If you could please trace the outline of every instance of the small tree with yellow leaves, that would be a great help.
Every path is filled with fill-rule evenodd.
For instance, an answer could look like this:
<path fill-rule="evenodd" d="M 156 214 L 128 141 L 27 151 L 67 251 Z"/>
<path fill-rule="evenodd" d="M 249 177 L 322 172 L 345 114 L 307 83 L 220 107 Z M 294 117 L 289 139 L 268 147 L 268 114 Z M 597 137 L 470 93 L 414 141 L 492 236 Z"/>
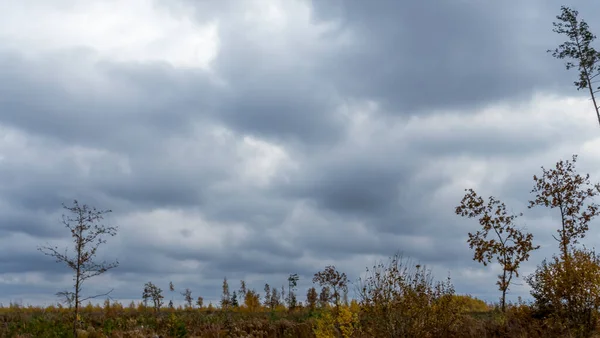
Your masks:
<path fill-rule="evenodd" d="M 555 255 L 549 263 L 545 259 L 534 273 L 528 277 L 527 281 L 532 289 L 531 293 L 535 300 L 535 309 L 538 317 L 542 317 L 551 328 L 563 330 L 561 334 L 568 336 L 589 337 L 594 331 L 599 318 L 598 313 L 600 306 L 600 256 L 593 251 L 584 249 L 572 249 L 568 267 L 566 261 Z"/>
<path fill-rule="evenodd" d="M 533 289 L 532 294 L 535 298 L 538 314 L 548 317 L 565 319 L 569 327 L 589 327 L 591 320 L 587 314 L 595 312 L 596 303 L 600 295 L 595 288 L 586 287 L 597 283 L 600 270 L 600 259 L 593 253 L 576 247 L 580 239 L 584 238 L 589 228 L 589 224 L 596 216 L 600 215 L 600 206 L 591 200 L 600 193 L 600 183 L 592 184 L 589 179 L 589 174 L 581 175 L 576 172 L 575 164 L 578 156 L 573 154 L 572 161 L 558 161 L 553 169 L 546 169 L 542 166 L 542 176 L 533 175 L 534 187 L 531 192 L 535 194 L 535 198 L 529 204 L 530 209 L 537 206 L 548 207 L 559 211 L 561 223 L 557 230 L 558 236 L 553 238 L 559 243 L 560 257 L 555 256 L 550 264 L 544 262 L 528 280 Z"/>

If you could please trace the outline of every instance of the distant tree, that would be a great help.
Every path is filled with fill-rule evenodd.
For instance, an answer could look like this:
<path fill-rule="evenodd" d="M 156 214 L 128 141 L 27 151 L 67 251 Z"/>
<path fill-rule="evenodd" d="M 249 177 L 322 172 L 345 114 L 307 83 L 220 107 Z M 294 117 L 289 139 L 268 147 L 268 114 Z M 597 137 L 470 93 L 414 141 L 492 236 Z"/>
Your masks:
<path fill-rule="evenodd" d="M 199 296 L 197 299 L 196 303 L 199 309 L 200 307 L 200 310 L 203 306 L 203 297 Z"/>
<path fill-rule="evenodd" d="M 343 290 L 343 303 L 345 306 L 349 306 L 348 294 L 348 290 L 346 289 L 347 290 Z"/>
<path fill-rule="evenodd" d="M 248 311 L 253 312 L 258 311 L 260 308 L 260 296 L 256 291 L 252 289 L 253 290 L 246 290 L 244 294 L 244 304 Z"/>
<path fill-rule="evenodd" d="M 235 308 L 239 307 L 239 303 L 237 297 L 237 292 L 235 291 L 234 290 L 231 299 L 231 306 Z"/>
<path fill-rule="evenodd" d="M 468 241 L 470 248 L 475 250 L 473 259 L 481 263 L 485 266 L 495 258 L 502 267 L 503 271 L 498 277 L 497 285 L 502 293 L 501 298 L 501 309 L 505 312 L 506 304 L 506 294 L 509 289 L 513 277 L 519 277 L 519 268 L 521 263 L 528 260 L 531 251 L 536 250 L 540 246 L 532 246 L 533 235 L 517 229 L 514 224 L 517 215 L 508 215 L 505 204 L 490 196 L 487 203 L 472 189 L 465 189 L 467 192 L 461 201 L 460 205 L 456 207 L 456 214 L 470 218 L 478 218 L 482 229 L 474 233 L 468 233 Z M 492 238 L 488 238 L 489 233 L 492 232 Z"/>
<path fill-rule="evenodd" d="M 240 297 L 245 298 L 246 293 L 247 291 L 246 284 L 244 280 L 240 280 L 240 288 L 239 293 Z"/>
<path fill-rule="evenodd" d="M 279 292 L 277 288 L 273 288 L 271 292 L 271 309 L 273 310 L 277 308 L 281 303 L 281 300 Z"/>
<path fill-rule="evenodd" d="M 288 293 L 288 308 L 291 312 L 292 311 L 298 307 L 297 297 L 296 296 L 295 292 L 290 292 L 292 293 Z"/>
<path fill-rule="evenodd" d="M 296 289 L 299 278 L 297 274 L 290 274 L 288 278 L 288 309 L 293 310 L 296 306 L 297 301 L 295 293 L 295 289 Z"/>
<path fill-rule="evenodd" d="M 312 287 L 308 289 L 306 298 L 307 300 L 306 301 L 307 305 L 312 312 L 315 308 L 318 300 L 318 294 L 315 288 L 313 287 Z"/>
<path fill-rule="evenodd" d="M 221 307 L 221 309 L 227 310 L 231 305 L 231 297 L 227 280 L 225 276 L 222 287 Z"/>
<path fill-rule="evenodd" d="M 588 88 L 600 125 L 600 108 L 597 103 L 595 95 L 598 91 L 600 87 L 594 88 L 594 83 L 597 82 L 596 78 L 600 73 L 600 54 L 590 45 L 597 37 L 590 32 L 588 24 L 582 19 L 578 19 L 578 11 L 565 6 L 561 6 L 561 14 L 557 16 L 558 22 L 553 22 L 554 32 L 567 36 L 569 40 L 559 45 L 555 50 L 548 50 L 556 59 L 568 59 L 565 65 L 567 70 L 576 67 L 579 71 L 579 79 L 574 82 L 577 90 Z"/>
<path fill-rule="evenodd" d="M 331 294 L 330 289 L 328 286 L 323 286 L 320 293 L 319 294 L 319 305 L 322 309 L 323 308 L 327 307 L 331 298 Z"/>
<path fill-rule="evenodd" d="M 162 293 L 162 289 L 158 287 L 151 282 L 147 282 L 144 286 L 144 289 L 142 297 L 146 305 L 148 300 L 152 300 L 154 309 L 157 314 L 163 304 L 164 295 L 163 297 Z"/>
<path fill-rule="evenodd" d="M 175 290 L 174 286 L 171 280 L 169 283 L 169 291 L 172 293 L 175 291 Z M 174 309 L 173 298 L 173 297 L 171 294 L 171 298 L 168 305 L 170 309 Z"/>
<path fill-rule="evenodd" d="M 335 266 L 326 266 L 324 270 L 316 273 L 313 278 L 313 283 L 317 283 L 321 286 L 326 286 L 330 287 L 333 292 L 331 295 L 331 300 L 333 300 L 336 308 L 339 308 L 341 295 L 340 291 L 345 292 L 348 287 L 348 281 L 347 277 L 345 273 L 341 273 L 336 270 Z"/>
<path fill-rule="evenodd" d="M 63 298 L 63 302 L 66 303 L 69 309 L 72 309 L 74 302 L 75 298 L 75 294 L 74 292 L 66 291 L 61 291 L 54 294 L 60 298 Z"/>
<path fill-rule="evenodd" d="M 272 299 L 270 285 L 266 283 L 264 289 L 265 293 L 264 306 L 270 309 L 271 310 L 273 310 L 272 301 Z"/>
<path fill-rule="evenodd" d="M 184 298 L 184 299 L 188 308 L 192 308 L 193 307 L 192 304 L 193 301 L 191 289 L 187 288 L 180 294 L 185 297 Z"/>
<path fill-rule="evenodd" d="M 147 282 L 144 286 L 144 288 L 142 296 L 144 307 L 148 307 L 148 302 L 151 298 L 149 292 L 147 292 L 148 288 L 148 284 Z M 150 281 L 149 283 L 151 283 Z"/>
<path fill-rule="evenodd" d="M 71 207 L 63 204 L 63 208 L 74 216 L 62 215 L 62 223 L 70 232 L 74 242 L 74 256 L 67 255 L 67 248 L 63 253 L 58 251 L 58 247 L 44 246 L 37 249 L 44 254 L 55 258 L 56 262 L 66 264 L 73 272 L 73 282 L 74 280 L 73 292 L 66 292 L 62 295 L 68 295 L 73 298 L 74 312 L 73 329 L 73 335 L 77 338 L 77 328 L 81 302 L 97 297 L 109 295 L 112 290 L 105 293 L 83 298 L 81 296 L 82 285 L 88 279 L 104 273 L 113 268 L 118 267 L 118 261 L 110 263 L 94 261 L 98 248 L 101 244 L 106 243 L 104 236 L 115 236 L 117 231 L 117 227 L 107 226 L 100 223 L 102 221 L 105 214 L 112 212 L 111 210 L 98 210 L 85 204 L 80 205 L 76 199 Z"/>

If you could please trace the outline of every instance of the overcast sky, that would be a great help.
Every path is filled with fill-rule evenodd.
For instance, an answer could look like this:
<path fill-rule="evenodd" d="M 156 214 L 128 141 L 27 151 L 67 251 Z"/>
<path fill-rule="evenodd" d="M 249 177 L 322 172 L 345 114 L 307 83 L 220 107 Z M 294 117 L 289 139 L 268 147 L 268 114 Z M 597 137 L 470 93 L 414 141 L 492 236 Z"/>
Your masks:
<path fill-rule="evenodd" d="M 453 214 L 466 188 L 504 200 L 513 212 L 526 212 L 521 220 L 541 247 L 522 268 L 525 275 L 559 248 L 551 236 L 560 224 L 555 210 L 526 210 L 534 173 L 579 153 L 578 170 L 600 182 L 600 130 L 589 97 L 572 86 L 577 74 L 545 52 L 564 40 L 551 29 L 561 4 L 576 7 L 594 32 L 600 33 L 599 4 L 582 0 L 563 3 L 553 0 L 508 1 L 456 0 L 317 0 L 269 0 L 223 1 L 163 0 L 94 1 L 0 0 L 0 302 L 47 304 L 58 300 L 53 294 L 71 286 L 69 271 L 35 249 L 44 244 L 66 247 L 72 242 L 61 222 L 62 204 L 74 200 L 114 211 L 104 222 L 120 230 L 99 252 L 101 259 L 118 259 L 121 266 L 83 286 L 86 295 L 114 288 L 113 298 L 140 300 L 144 283 L 151 281 L 166 291 L 171 280 L 179 291 L 188 288 L 208 301 L 217 301 L 225 275 L 237 290 L 241 278 L 261 293 L 265 283 L 281 287 L 290 273 L 299 273 L 301 301 L 314 273 L 331 263 L 354 280 L 368 267 L 398 251 L 432 268 L 438 280 L 450 274 L 457 291 L 495 302 L 499 296 L 495 282 L 499 267 L 484 267 L 473 261 L 466 240 L 468 231 L 476 231 L 479 223 Z M 600 238 L 600 223 L 595 221 L 585 242 L 593 246 Z M 509 297 L 528 296 L 528 286 L 514 286 Z"/>

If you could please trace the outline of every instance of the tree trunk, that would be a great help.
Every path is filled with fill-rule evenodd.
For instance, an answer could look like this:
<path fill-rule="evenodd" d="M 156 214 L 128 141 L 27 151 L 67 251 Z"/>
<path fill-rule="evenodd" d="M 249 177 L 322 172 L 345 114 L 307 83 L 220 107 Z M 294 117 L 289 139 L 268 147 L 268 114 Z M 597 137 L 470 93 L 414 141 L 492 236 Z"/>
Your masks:
<path fill-rule="evenodd" d="M 83 247 L 83 224 L 81 224 L 81 215 L 80 217 L 79 231 L 79 235 L 77 238 L 77 260 L 75 280 L 75 316 L 73 324 L 73 336 L 76 338 L 78 337 L 77 330 L 77 326 L 79 319 L 80 299 L 79 301 L 80 296 L 79 294 L 81 282 L 81 262 L 82 264 L 81 258 Z"/>
<path fill-rule="evenodd" d="M 77 331 L 77 327 L 79 316 L 79 272 L 78 272 L 76 280 L 75 295 L 75 316 L 73 324 L 73 336 L 76 338 L 78 337 Z"/>
<path fill-rule="evenodd" d="M 508 286 L 507 287 L 506 280 L 506 270 L 505 268 L 503 272 L 502 283 L 502 294 L 501 305 L 501 309 L 503 313 L 505 312 L 505 308 L 506 302 L 505 303 L 506 298 L 506 294 Z"/>

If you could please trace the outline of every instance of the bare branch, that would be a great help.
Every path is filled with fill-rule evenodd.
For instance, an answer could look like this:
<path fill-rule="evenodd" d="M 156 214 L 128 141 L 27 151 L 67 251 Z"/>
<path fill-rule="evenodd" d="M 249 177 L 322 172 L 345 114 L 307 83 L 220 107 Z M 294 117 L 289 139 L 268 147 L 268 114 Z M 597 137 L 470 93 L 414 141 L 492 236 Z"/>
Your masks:
<path fill-rule="evenodd" d="M 110 297 L 110 293 L 115 290 L 113 289 L 111 289 L 111 290 L 105 293 L 99 294 L 92 296 L 90 296 L 80 299 L 80 302 L 83 302 L 87 300 L 97 298 L 102 296 L 106 296 L 110 299 L 112 300 L 112 297 Z"/>

